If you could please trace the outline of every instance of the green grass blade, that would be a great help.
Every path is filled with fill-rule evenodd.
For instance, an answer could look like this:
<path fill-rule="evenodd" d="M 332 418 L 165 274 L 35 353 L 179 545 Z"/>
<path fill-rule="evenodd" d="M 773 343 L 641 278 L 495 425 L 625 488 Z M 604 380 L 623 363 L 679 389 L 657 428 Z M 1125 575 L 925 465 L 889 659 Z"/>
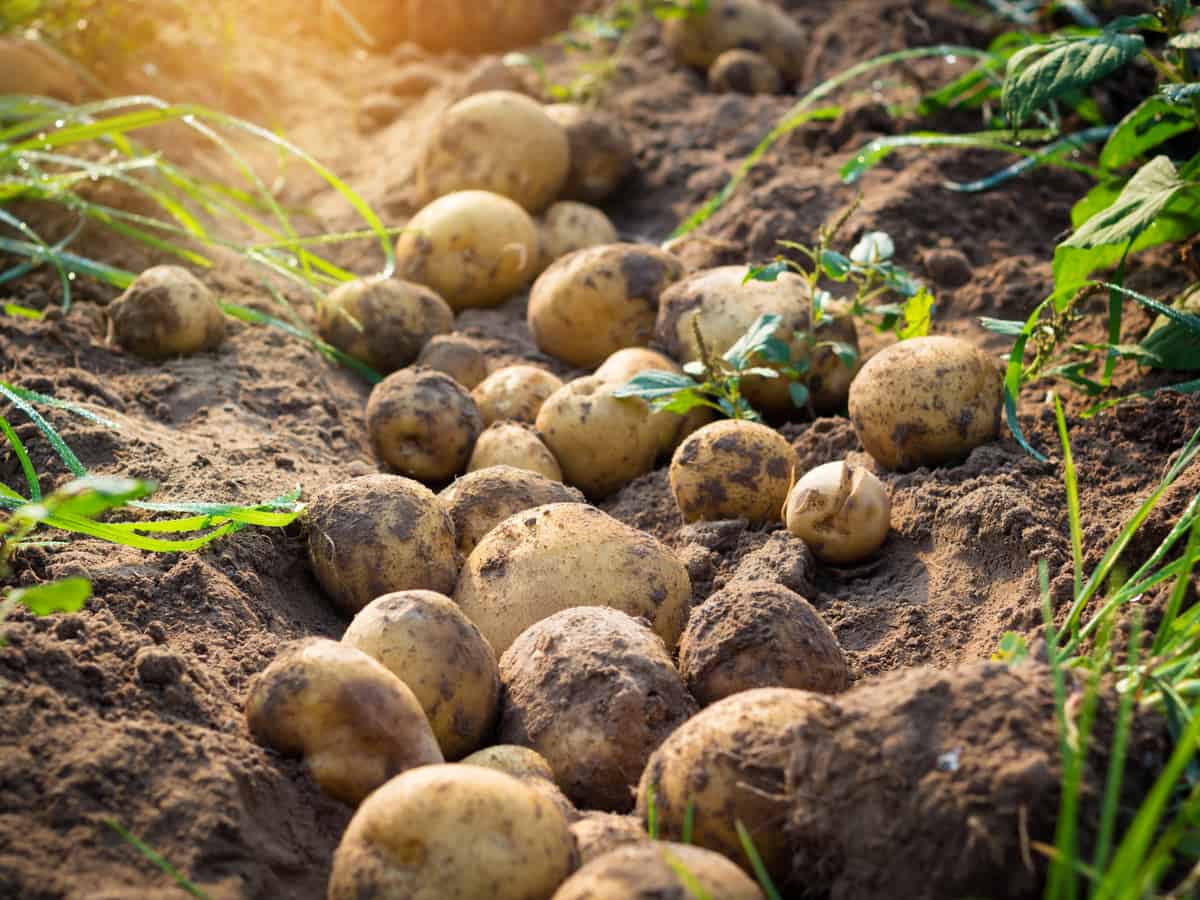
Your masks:
<path fill-rule="evenodd" d="M 683 884 L 686 891 L 695 900 L 714 900 L 698 879 L 686 866 L 683 862 L 670 853 L 664 850 L 662 854 L 662 858 Z"/>
<path fill-rule="evenodd" d="M 1116 726 L 1114 732 L 1105 784 L 1105 791 L 1101 809 L 1101 815 L 1093 858 L 1092 869 L 1097 872 L 1105 872 L 1108 862 L 1115 830 L 1120 802 L 1120 796 L 1129 741 L 1134 702 L 1139 686 L 1136 682 L 1131 684 L 1120 694 Z M 1133 670 L 1137 671 L 1140 650 L 1141 628 L 1140 616 L 1135 616 L 1130 632 L 1128 647 L 1128 659 Z"/>
<path fill-rule="evenodd" d="M 1056 420 L 1063 456 L 1063 470 L 1067 502 L 1074 573 L 1074 592 L 1077 597 L 1081 591 L 1083 583 L 1083 559 L 1081 522 L 1076 470 L 1074 465 L 1066 420 L 1060 398 L 1055 394 L 1054 399 Z"/>
<path fill-rule="evenodd" d="M 244 322 L 272 327 L 311 345 L 324 355 L 352 369 L 370 383 L 375 384 L 383 380 L 383 376 L 371 367 L 322 340 L 310 331 L 278 318 L 251 308 L 231 303 L 221 303 L 221 308 L 227 315 Z"/>
<path fill-rule="evenodd" d="M 162 856 L 126 829 L 115 820 L 111 818 L 105 818 L 103 822 L 146 859 L 168 876 L 182 889 L 191 896 L 200 900 L 213 900 L 210 896 L 184 876 Z"/>
<path fill-rule="evenodd" d="M 47 439 L 66 467 L 74 474 L 79 477 L 85 476 L 88 472 L 74 453 L 57 432 L 20 393 L 16 392 L 6 382 L 0 382 L 0 396 L 5 397 L 26 415 L 30 418 Z"/>
<path fill-rule="evenodd" d="M 9 443 L 21 466 L 29 491 L 29 499 L 34 502 L 41 501 L 42 495 L 39 480 L 34 466 L 23 443 L 9 422 L 4 417 L 0 415 L 0 431 Z"/>
<path fill-rule="evenodd" d="M 1200 517 L 1196 517 L 1192 524 L 1182 562 L 1182 567 L 1176 578 L 1161 625 L 1156 636 L 1152 651 L 1155 656 L 1162 653 L 1169 639 L 1172 628 L 1181 610 L 1188 591 L 1192 573 L 1200 556 Z"/>
<path fill-rule="evenodd" d="M 735 825 L 741 847 L 751 865 L 752 870 L 759 884 L 768 900 L 782 900 L 781 896 L 769 874 L 747 828 L 739 819 Z"/>

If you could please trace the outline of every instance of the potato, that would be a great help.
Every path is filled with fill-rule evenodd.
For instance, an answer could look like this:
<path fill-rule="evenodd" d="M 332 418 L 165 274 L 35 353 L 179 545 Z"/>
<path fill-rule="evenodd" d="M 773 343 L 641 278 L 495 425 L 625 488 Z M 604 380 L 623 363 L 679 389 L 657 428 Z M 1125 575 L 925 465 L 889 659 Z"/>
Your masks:
<path fill-rule="evenodd" d="M 819 614 L 802 596 L 777 583 L 761 581 L 736 581 L 712 595 L 692 612 L 680 642 L 679 668 L 689 691 L 704 707 L 734 694 L 757 688 L 782 687 L 832 694 L 848 688 L 850 676 L 846 660 L 836 638 Z"/>
<path fill-rule="evenodd" d="M 599 811 L 590 811 L 582 814 L 571 827 L 582 866 L 618 847 L 650 841 L 646 830 L 636 816 L 615 814 Z"/>
<path fill-rule="evenodd" d="M 450 514 L 458 539 L 458 548 L 464 557 L 469 556 L 476 546 L 495 526 L 516 513 L 551 503 L 582 503 L 584 498 L 579 491 L 531 472 L 507 466 L 494 466 L 471 473 L 456 480 L 439 494 L 438 498 Z"/>
<path fill-rule="evenodd" d="M 448 597 L 437 592 L 418 590 L 389 593 L 377 598 L 357 613 L 342 638 L 342 643 L 367 653 L 403 681 L 411 690 L 425 712 L 445 759 L 452 760 L 462 758 L 482 745 L 496 723 L 499 707 L 499 678 L 496 655 L 474 625 Z"/>
<path fill-rule="evenodd" d="M 610 356 L 595 372 L 595 376 L 615 386 L 625 385 L 640 372 L 652 370 L 681 373 L 682 369 L 674 360 L 656 351 L 641 347 L 621 349 Z M 713 412 L 700 406 L 683 416 L 664 410 L 650 413 L 649 424 L 655 434 L 660 455 L 670 452 L 685 437 L 712 420 Z"/>
<path fill-rule="evenodd" d="M 449 332 L 453 326 L 453 312 L 445 301 L 430 288 L 400 279 L 375 277 L 348 282 L 334 289 L 318 307 L 318 332 L 324 340 L 346 353 L 386 375 L 412 363 L 433 335 Z"/>
<path fill-rule="evenodd" d="M 538 267 L 539 273 L 561 258 L 578 250 L 617 243 L 619 238 L 616 228 L 606 215 L 600 210 L 582 203 L 564 201 L 553 204 L 543 216 L 540 225 L 540 261 Z"/>
<path fill-rule="evenodd" d="M 497 369 L 472 390 L 472 396 L 487 426 L 499 421 L 510 420 L 531 424 L 535 422 L 539 410 L 546 399 L 563 385 L 561 379 L 542 368 L 531 365 L 514 365 Z"/>
<path fill-rule="evenodd" d="M 684 16 L 671 20 L 664 24 L 663 40 L 678 62 L 685 65 L 706 69 L 725 51 L 736 49 L 754 50 L 762 54 L 790 80 L 798 81 L 804 78 L 804 65 L 809 57 L 809 41 L 805 31 L 783 11 L 759 0 L 709 0 L 705 13 Z"/>
<path fill-rule="evenodd" d="M 393 471 L 424 481 L 443 483 L 464 470 L 476 440 L 483 428 L 482 418 L 470 394 L 454 380 L 443 373 L 421 368 L 407 368 L 391 374 L 372 389 L 366 409 L 366 424 L 372 445 L 379 458 Z"/>
<path fill-rule="evenodd" d="M 554 783 L 554 773 L 548 761 L 533 749 L 517 745 L 499 744 L 475 752 L 461 761 L 465 765 L 476 765 L 504 773 L 523 781 L 541 779 Z"/>
<path fill-rule="evenodd" d="M 735 828 L 737 820 L 743 823 L 768 872 L 777 883 L 786 882 L 790 875 L 791 851 L 782 829 L 790 807 L 786 773 L 796 746 L 790 730 L 794 722 L 834 702 L 818 694 L 783 688 L 764 688 L 737 693 L 706 708 L 675 730 L 651 757 L 639 785 L 637 812 L 644 821 L 652 791 L 662 839 L 673 840 L 681 838 L 689 804 L 693 805 L 693 844 L 718 852 L 750 869 Z"/>
<path fill-rule="evenodd" d="M 651 422 L 651 412 L 647 403 L 639 398 L 617 398 L 612 393 L 619 385 L 606 383 L 594 375 L 570 381 L 548 398 L 539 413 L 536 424 L 539 435 L 558 461 L 567 482 L 581 489 L 590 499 L 597 500 L 608 496 L 635 478 L 652 470 L 658 453 L 660 438 Z"/>
<path fill-rule="evenodd" d="M 789 532 L 804 541 L 818 558 L 831 564 L 847 564 L 863 561 L 881 547 L 890 529 L 890 499 L 883 483 L 871 472 L 843 461 L 836 461 L 816 467 L 804 475 L 793 487 L 788 497 L 784 517 Z"/>
<path fill-rule="evenodd" d="M 454 588 L 463 559 L 456 549 L 454 525 L 434 493 L 415 481 L 392 475 L 367 475 L 335 485 L 319 493 L 307 508 L 308 549 L 313 571 L 324 590 L 344 612 L 353 615 L 377 597 L 394 591 L 420 589 L 449 593 Z"/>
<path fill-rule="evenodd" d="M 601 110 L 568 103 L 545 106 L 547 115 L 565 129 L 570 147 L 570 167 L 562 193 L 564 197 L 598 203 L 610 196 L 632 172 L 634 167 L 634 152 L 631 138 L 618 117 Z"/>
<path fill-rule="evenodd" d="M 519 513 L 499 524 L 479 542 L 464 568 L 453 597 L 501 656 L 524 629 L 561 610 L 583 605 L 608 606 L 647 620 L 672 653 L 682 629 L 692 590 L 685 566 L 656 538 L 629 527 L 591 506 L 557 502 Z"/>
<path fill-rule="evenodd" d="M 442 372 L 448 375 L 470 391 L 486 377 L 489 371 L 486 358 L 481 350 L 468 338 L 455 334 L 435 335 L 423 348 L 416 361 L 416 365 Z"/>
<path fill-rule="evenodd" d="M 592 860 L 568 879 L 553 895 L 552 900 L 697 900 L 697 889 L 704 892 L 702 896 L 723 900 L 763 900 L 764 895 L 754 881 L 734 863 L 717 853 L 693 846 L 667 841 L 647 842 L 614 849 Z"/>
<path fill-rule="evenodd" d="M 511 199 L 531 213 L 541 212 L 560 195 L 570 167 L 570 150 L 566 130 L 546 114 L 540 104 L 525 95 L 509 91 L 487 91 L 463 99 L 446 110 L 426 138 L 416 166 L 417 189 L 422 201 L 428 203 L 453 192 L 472 190 L 490 191 Z"/>
<path fill-rule="evenodd" d="M 732 92 L 750 95 L 767 94 L 776 94 L 782 91 L 783 79 L 776 67 L 763 54 L 743 49 L 732 49 L 724 52 L 714 61 L 708 71 L 708 81 L 712 90 L 719 92 Z"/>
<path fill-rule="evenodd" d="M 534 900 L 549 898 L 576 865 L 576 855 L 566 819 L 549 799 L 509 775 L 470 765 L 444 765 L 419 768 L 393 779 L 367 799 L 353 817 L 334 855 L 328 900 L 362 900 L 366 898 L 420 900 Z"/>
<path fill-rule="evenodd" d="M 647 345 L 653 337 L 660 293 L 683 275 L 682 265 L 676 257 L 650 246 L 620 243 L 577 251 L 553 263 L 533 284 L 528 310 L 528 323 L 536 344 L 544 351 L 577 367 L 595 367 L 619 348 Z"/>
<path fill-rule="evenodd" d="M 1000 428 L 1004 382 L 998 365 L 985 353 L 963 339 L 939 336 L 910 339 L 890 346 L 869 360 L 851 386 L 848 409 L 860 442 L 872 457 L 887 469 L 906 471 L 922 466 L 934 466 L 962 459 L 974 448 L 997 439 Z"/>
<path fill-rule="evenodd" d="M 755 525 L 779 521 L 799 460 L 789 442 L 776 431 L 764 425 L 743 420 L 722 420 L 700 428 L 680 444 L 671 461 L 669 476 L 672 492 L 685 522 L 744 518 Z"/>
<path fill-rule="evenodd" d="M 300 754 L 322 790 L 347 803 L 356 804 L 391 777 L 413 767 L 443 763 L 442 753 L 414 693 L 385 667 L 360 650 L 325 639 L 311 639 L 284 650 L 255 680 L 246 704 L 247 725 L 256 740 L 283 753 Z"/>
<path fill-rule="evenodd" d="M 477 440 L 467 466 L 467 473 L 479 471 L 492 467 L 505 466 L 532 472 L 556 482 L 563 481 L 563 473 L 555 457 L 530 426 L 515 422 L 497 422 L 484 430 Z"/>
<path fill-rule="evenodd" d="M 775 335 L 790 346 L 793 366 L 810 357 L 805 338 L 811 302 L 809 285 L 800 276 L 787 272 L 773 282 L 744 281 L 749 269 L 744 265 L 730 265 L 698 272 L 662 293 L 656 326 L 656 339 L 673 357 L 687 363 L 700 356 L 694 327 L 697 323 L 711 352 L 721 355 L 745 334 L 760 315 L 771 314 L 782 316 Z M 844 365 L 830 347 L 818 347 L 813 354 L 807 378 L 812 404 L 817 411 L 830 411 L 843 407 L 856 368 Z M 791 398 L 788 379 L 752 376 L 742 379 L 742 390 L 750 404 L 760 413 L 784 417 L 798 413 Z M 817 341 L 837 341 L 858 349 L 858 340 L 853 318 L 837 303 L 826 303 L 825 316 L 814 333 Z"/>
<path fill-rule="evenodd" d="M 633 806 L 635 781 L 655 748 L 696 709 L 659 636 L 624 612 L 606 607 L 584 606 L 558 612 L 526 628 L 501 657 L 500 668 L 504 691 L 499 737 L 502 742 L 532 747 L 550 763 L 557 783 L 572 802 L 583 808 L 627 813 Z"/>
<path fill-rule="evenodd" d="M 520 206 L 504 197 L 484 191 L 462 191 L 438 198 L 416 214 L 398 240 L 396 250 L 399 276 L 432 287 L 455 310 L 498 305 L 526 286 L 535 277 L 540 248 L 537 225 Z"/>
<path fill-rule="evenodd" d="M 491 91 L 505 91 L 528 95 L 533 95 L 525 75 L 529 70 L 507 65 L 502 58 L 489 57 L 481 60 L 460 77 L 454 91 L 456 99 L 463 99 L 470 96 Z"/>
<path fill-rule="evenodd" d="M 108 305 L 110 340 L 136 355 L 149 359 L 160 359 L 214 350 L 222 343 L 225 332 L 224 315 L 209 289 L 187 270 L 177 266 L 161 265 L 144 270 L 121 296 Z"/>

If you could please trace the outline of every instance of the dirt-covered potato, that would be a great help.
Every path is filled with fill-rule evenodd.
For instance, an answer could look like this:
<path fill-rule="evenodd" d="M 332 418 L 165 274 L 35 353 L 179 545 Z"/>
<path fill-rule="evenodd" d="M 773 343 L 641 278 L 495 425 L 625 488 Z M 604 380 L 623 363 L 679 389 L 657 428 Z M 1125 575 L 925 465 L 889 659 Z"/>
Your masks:
<path fill-rule="evenodd" d="M 353 615 L 378 596 L 401 590 L 422 589 L 448 593 L 454 589 L 462 559 L 457 550 L 453 522 L 435 495 L 419 483 L 406 478 L 383 474 L 359 477 L 328 488 L 316 496 L 307 508 L 308 551 L 313 570 L 324 590 L 344 612 Z"/>
<path fill-rule="evenodd" d="M 427 482 L 444 482 L 464 471 L 476 439 L 483 429 L 482 418 L 470 394 L 450 376 L 433 370 L 412 367 L 391 374 L 372 389 L 366 409 L 366 424 L 372 445 L 379 458 L 393 471 Z"/>
<path fill-rule="evenodd" d="M 575 867 L 576 853 L 566 819 L 548 797 L 508 775 L 476 766 L 460 764 L 422 767 L 393 779 L 369 797 L 355 813 L 335 853 L 327 900 L 481 900 L 533 900 L 550 897 Z"/>
<path fill-rule="evenodd" d="M 534 748 L 551 764 L 557 784 L 577 807 L 627 813 L 632 808 L 636 781 L 652 751 L 696 709 L 659 635 L 618 609 L 584 605 L 556 613 L 526 628 L 501 657 L 500 668 L 504 691 L 499 735 L 500 741 Z"/>
<path fill-rule="evenodd" d="M 793 448 L 781 434 L 768 426 L 743 420 L 728 419 L 712 423 L 697 430 L 680 444 L 672 458 L 669 476 L 672 491 L 684 522 L 743 518 L 755 524 L 779 521 L 799 460 Z"/>
<path fill-rule="evenodd" d="M 618 243 L 619 238 L 616 228 L 604 212 L 594 207 L 579 202 L 562 201 L 553 204 L 545 213 L 540 222 L 541 252 L 538 270 L 543 271 L 559 259 L 581 249 Z"/>
<path fill-rule="evenodd" d="M 811 304 L 809 286 L 801 276 L 786 272 L 773 282 L 745 281 L 749 268 L 739 264 L 700 271 L 667 289 L 661 296 L 656 327 L 656 340 L 676 359 L 687 362 L 700 358 L 694 329 L 698 324 L 705 342 L 714 353 L 723 353 L 744 335 L 761 314 L 775 314 L 782 318 L 774 335 L 789 345 L 792 366 L 810 357 L 805 337 Z M 819 412 L 843 408 L 851 382 L 858 367 L 844 364 L 829 346 L 815 349 L 807 375 L 812 404 Z M 788 379 L 751 376 L 742 380 L 742 389 L 752 406 L 761 413 L 784 417 L 799 412 L 791 399 Z M 858 350 L 857 333 L 853 318 L 837 303 L 826 303 L 824 317 L 813 332 L 817 342 L 836 341 Z"/>
<path fill-rule="evenodd" d="M 479 435 L 467 466 L 467 473 L 477 472 L 491 467 L 510 467 L 535 473 L 556 482 L 564 480 L 562 470 L 556 458 L 531 426 L 516 422 L 502 421 L 488 427 Z"/>
<path fill-rule="evenodd" d="M 777 68 L 761 53 L 743 49 L 732 49 L 724 52 L 713 62 L 708 71 L 708 80 L 711 89 L 718 92 L 752 95 L 779 93 L 783 87 L 783 80 Z"/>
<path fill-rule="evenodd" d="M 575 489 L 527 470 L 501 465 L 478 470 L 457 479 L 439 494 L 438 498 L 448 511 L 454 524 L 461 553 L 467 558 L 488 532 L 507 518 L 519 512 L 552 503 L 583 503 L 583 495 Z"/>
<path fill-rule="evenodd" d="M 974 448 L 996 439 L 1000 429 L 1003 392 L 1000 368 L 985 352 L 964 340 L 944 335 L 906 340 L 882 350 L 865 364 L 851 386 L 848 407 L 856 432 L 866 451 L 885 468 L 903 471 L 960 460 Z"/>
<path fill-rule="evenodd" d="M 736 693 L 757 688 L 779 687 L 837 694 L 849 685 L 849 669 L 837 639 L 816 610 L 804 598 L 780 584 L 768 581 L 736 581 L 715 593 L 692 611 L 680 642 L 679 669 L 691 694 L 704 707 Z"/>
<path fill-rule="evenodd" d="M 538 778 L 554 782 L 554 772 L 547 760 L 531 748 L 517 745 L 499 744 L 478 751 L 461 760 L 462 764 L 480 766 L 504 773 L 523 781 Z"/>
<path fill-rule="evenodd" d="M 423 708 L 445 758 L 454 761 L 477 749 L 492 732 L 499 709 L 499 681 L 496 655 L 478 630 L 446 595 L 431 591 L 417 590 L 391 593 L 378 597 L 357 613 L 342 638 L 342 643 L 359 649 L 380 662 L 410 688 Z"/>
<path fill-rule="evenodd" d="M 453 326 L 453 312 L 447 303 L 430 288 L 400 279 L 375 277 L 347 282 L 330 292 L 318 308 L 318 332 L 324 340 L 385 375 L 412 363 L 431 337 L 450 331 Z"/>
<path fill-rule="evenodd" d="M 653 536 L 629 527 L 597 509 L 582 504 L 556 503 L 521 512 L 500 523 L 479 542 L 463 570 L 453 598 L 483 633 L 501 656 L 524 629 L 562 610 L 583 605 L 611 607 L 647 620 L 673 653 L 684 622 L 692 588 L 684 565 Z"/>
<path fill-rule="evenodd" d="M 484 191 L 472 190 L 450 194 L 433 201 L 414 216 L 398 240 L 396 249 L 398 272 L 403 278 L 432 287 L 456 311 L 468 308 L 495 306 L 526 286 L 535 276 L 540 250 L 540 240 L 536 223 L 519 205 L 505 197 Z"/>
<path fill-rule="evenodd" d="M 668 841 L 648 841 L 614 849 L 593 859 L 574 874 L 554 893 L 552 900 L 695 900 L 699 889 L 705 897 L 724 900 L 763 900 L 763 893 L 752 879 L 735 864 L 720 854 L 699 847 Z"/>
<path fill-rule="evenodd" d="M 781 828 L 790 810 L 786 773 L 796 746 L 790 730 L 796 721 L 834 702 L 822 695 L 785 688 L 764 688 L 738 693 L 707 707 L 674 731 L 652 756 L 639 784 L 637 812 L 644 821 L 652 790 L 662 839 L 677 840 L 682 836 L 689 804 L 693 805 L 693 844 L 718 852 L 750 869 L 736 830 L 736 821 L 742 821 L 772 878 L 781 883 L 790 875 L 791 850 Z"/>
<path fill-rule="evenodd" d="M 654 336 L 660 294 L 683 275 L 682 263 L 674 256 L 651 246 L 620 243 L 577 251 L 553 263 L 533 284 L 528 310 L 528 325 L 539 348 L 577 367 L 595 367 L 615 351 L 626 347 L 646 346 Z"/>
<path fill-rule="evenodd" d="M 735 49 L 744 49 L 759 52 L 792 81 L 803 78 L 803 67 L 809 56 L 809 41 L 803 29 L 782 10 L 760 0 L 709 0 L 705 12 L 672 19 L 663 26 L 663 41 L 679 62 L 692 67 L 706 69 L 724 52 Z"/>
<path fill-rule="evenodd" d="M 209 289 L 185 268 L 171 265 L 161 265 L 144 270 L 121 296 L 108 305 L 110 340 L 134 354 L 151 360 L 215 350 L 221 343 L 225 333 L 224 315 Z"/>
<path fill-rule="evenodd" d="M 633 144 L 625 127 L 617 117 L 601 110 L 568 103 L 545 106 L 546 113 L 566 130 L 570 148 L 570 165 L 567 179 L 562 192 L 564 197 L 593 202 L 602 201 L 612 194 L 632 171 L 634 166 Z"/>
<path fill-rule="evenodd" d="M 682 369 L 676 362 L 663 354 L 647 348 L 637 347 L 618 350 L 607 358 L 596 370 L 594 376 L 617 387 L 627 383 L 640 372 L 652 370 L 681 373 Z M 650 412 L 648 422 L 655 436 L 660 456 L 672 451 L 679 441 L 681 431 L 686 423 L 699 418 L 702 411 L 698 409 L 684 417 L 668 411 Z M 701 424 L 710 420 L 706 416 Z"/>
<path fill-rule="evenodd" d="M 444 334 L 434 336 L 425 345 L 417 359 L 416 365 L 445 373 L 470 391 L 488 376 L 489 370 L 485 355 L 471 339 L 458 334 Z"/>
<path fill-rule="evenodd" d="M 531 365 L 512 365 L 495 370 L 472 390 L 472 396 L 487 426 L 503 420 L 509 420 L 531 424 L 536 421 L 538 412 L 546 399 L 563 385 L 562 380 L 545 369 Z"/>
<path fill-rule="evenodd" d="M 284 753 L 302 755 L 315 780 L 326 793 L 354 805 L 393 776 L 413 767 L 442 763 L 444 758 L 420 704 L 408 686 L 382 665 L 360 650 L 327 639 L 312 639 L 286 649 L 256 678 L 245 706 L 249 729 L 257 741 Z"/>
<path fill-rule="evenodd" d="M 843 461 L 836 461 L 818 466 L 804 475 L 791 489 L 784 512 L 784 519 L 790 533 L 802 539 L 822 561 L 835 564 L 855 563 L 867 558 L 882 546 L 890 527 L 890 499 L 885 486 L 873 473 Z"/>
<path fill-rule="evenodd" d="M 502 58 L 488 57 L 482 59 L 461 76 L 455 86 L 454 93 L 457 100 L 478 94 L 491 91 L 503 91 L 534 96 L 527 76 L 528 68 L 507 65 Z"/>
<path fill-rule="evenodd" d="M 555 456 L 568 483 L 580 488 L 590 499 L 599 500 L 611 494 L 635 478 L 652 470 L 659 451 L 660 438 L 651 421 L 651 412 L 647 403 L 639 398 L 617 398 L 612 393 L 621 385 L 606 382 L 594 375 L 570 381 L 548 398 L 539 413 L 535 426 L 542 440 Z"/>
<path fill-rule="evenodd" d="M 542 105 L 525 95 L 509 91 L 487 91 L 463 99 L 446 110 L 426 138 L 417 163 L 417 188 L 422 201 L 428 203 L 453 192 L 472 190 L 489 191 L 509 198 L 531 213 L 541 212 L 560 195 L 570 167 L 570 150 L 566 130 L 544 112 Z"/>
<path fill-rule="evenodd" d="M 618 847 L 650 841 L 649 837 L 641 821 L 634 815 L 626 815 L 595 811 L 584 812 L 571 828 L 582 866 Z"/>

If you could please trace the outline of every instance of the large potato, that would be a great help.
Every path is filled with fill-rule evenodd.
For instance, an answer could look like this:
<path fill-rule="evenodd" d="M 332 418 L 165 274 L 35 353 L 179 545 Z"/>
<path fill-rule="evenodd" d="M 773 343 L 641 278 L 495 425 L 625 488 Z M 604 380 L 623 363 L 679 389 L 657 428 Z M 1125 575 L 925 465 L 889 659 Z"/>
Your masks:
<path fill-rule="evenodd" d="M 615 386 L 623 386 L 643 371 L 654 370 L 681 374 L 682 370 L 678 363 L 661 353 L 647 348 L 636 347 L 619 350 L 607 358 L 594 374 L 598 378 Z M 704 407 L 698 407 L 684 416 L 664 410 L 650 413 L 649 423 L 655 435 L 660 455 L 668 453 L 674 449 L 681 439 L 712 420 L 712 411 Z"/>
<path fill-rule="evenodd" d="M 570 166 L 563 192 L 564 197 L 593 202 L 603 201 L 617 189 L 634 168 L 634 152 L 632 142 L 627 130 L 616 116 L 598 109 L 567 103 L 545 106 L 545 112 L 565 129 L 570 146 Z"/>
<path fill-rule="evenodd" d="M 564 480 L 562 470 L 557 460 L 532 427 L 521 423 L 502 421 L 489 426 L 479 436 L 467 466 L 467 473 L 479 471 L 492 467 L 510 467 L 534 473 L 556 482 Z"/>
<path fill-rule="evenodd" d="M 809 42 L 804 30 L 783 11 L 760 0 L 709 0 L 705 12 L 672 19 L 664 25 L 663 40 L 678 61 L 686 65 L 707 69 L 725 50 L 744 49 L 759 52 L 791 80 L 801 80 L 804 75 L 804 65 L 808 58 Z"/>
<path fill-rule="evenodd" d="M 348 282 L 331 291 L 318 307 L 318 330 L 321 337 L 330 344 L 385 375 L 412 363 L 432 336 L 450 331 L 453 326 L 453 312 L 445 301 L 428 287 L 399 279 L 375 277 Z"/>
<path fill-rule="evenodd" d="M 571 154 L 565 129 L 547 115 L 541 105 L 525 95 L 508 91 L 487 91 L 463 99 L 446 110 L 427 136 L 417 164 L 417 188 L 424 203 L 457 191 L 486 190 L 509 198 L 531 213 L 539 213 L 557 198 L 567 178 Z"/>
<path fill-rule="evenodd" d="M 546 900 L 575 867 L 576 855 L 567 821 L 549 798 L 509 775 L 472 765 L 425 766 L 393 779 L 369 797 L 355 813 L 335 853 L 327 900 Z"/>
<path fill-rule="evenodd" d="M 161 265 L 144 270 L 121 296 L 108 306 L 111 339 L 123 348 L 148 359 L 159 359 L 213 350 L 221 344 L 225 333 L 224 315 L 209 289 L 185 268 L 171 265 Z"/>
<path fill-rule="evenodd" d="M 456 311 L 468 308 L 496 306 L 527 285 L 535 277 L 540 250 L 540 239 L 535 221 L 519 206 L 505 197 L 484 191 L 462 191 L 438 198 L 416 214 L 398 240 L 396 249 L 398 272 L 403 278 L 430 286 Z"/>
<path fill-rule="evenodd" d="M 486 358 L 475 342 L 464 336 L 456 334 L 435 335 L 426 344 L 417 358 L 416 365 L 442 372 L 448 375 L 468 390 L 472 389 L 487 377 L 489 370 Z"/>
<path fill-rule="evenodd" d="M 313 571 L 327 594 L 348 614 L 356 613 L 376 597 L 395 591 L 424 589 L 447 593 L 453 590 L 463 558 L 457 552 L 453 522 L 434 494 L 421 484 L 403 477 L 387 475 L 369 475 L 338 484 L 318 494 L 307 508 L 308 549 Z"/>
<path fill-rule="evenodd" d="M 541 253 L 538 269 L 539 273 L 561 258 L 582 249 L 618 243 L 619 238 L 616 228 L 606 215 L 599 209 L 582 203 L 564 201 L 553 204 L 545 213 L 540 223 Z"/>
<path fill-rule="evenodd" d="M 673 652 L 685 620 L 691 589 L 685 566 L 653 536 L 625 525 L 597 509 L 582 504 L 556 503 L 519 513 L 505 520 L 485 536 L 471 553 L 453 597 L 501 655 L 524 630 L 554 613 L 576 606 L 608 606 L 646 619 Z"/>
<path fill-rule="evenodd" d="M 512 365 L 495 370 L 473 389 L 472 396 L 487 426 L 506 419 L 530 424 L 535 422 L 539 411 L 545 400 L 563 385 L 561 379 L 541 367 L 530 365 Z"/>
<path fill-rule="evenodd" d="M 1004 382 L 998 365 L 984 352 L 960 338 L 937 336 L 911 339 L 890 346 L 869 360 L 851 386 L 848 409 L 860 442 L 876 461 L 888 469 L 906 470 L 961 460 L 974 448 L 997 438 L 1000 429 Z"/>
<path fill-rule="evenodd" d="M 619 847 L 594 858 L 567 880 L 553 896 L 552 900 L 695 900 L 700 896 L 723 900 L 763 900 L 763 893 L 751 878 L 731 861 L 717 853 L 697 847 L 669 841 L 647 841 Z"/>
<path fill-rule="evenodd" d="M 469 556 L 476 546 L 495 526 L 516 513 L 551 503 L 582 503 L 584 498 L 579 491 L 529 471 L 506 466 L 493 466 L 469 474 L 456 480 L 439 494 L 438 498 L 450 514 L 458 537 L 458 546 L 464 557 Z"/>
<path fill-rule="evenodd" d="M 624 347 L 645 346 L 653 339 L 660 294 L 683 275 L 682 263 L 675 256 L 650 246 L 622 243 L 579 250 L 555 262 L 533 283 L 528 310 L 528 325 L 539 348 L 578 367 L 595 367 L 611 354 Z"/>

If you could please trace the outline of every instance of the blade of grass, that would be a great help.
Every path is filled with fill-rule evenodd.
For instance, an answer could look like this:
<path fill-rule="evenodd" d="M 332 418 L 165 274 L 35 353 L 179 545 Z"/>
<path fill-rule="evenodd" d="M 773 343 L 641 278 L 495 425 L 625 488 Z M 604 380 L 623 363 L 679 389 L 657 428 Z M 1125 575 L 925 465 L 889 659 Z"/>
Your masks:
<path fill-rule="evenodd" d="M 39 480 L 34 466 L 23 443 L 6 418 L 0 415 L 0 431 L 9 443 L 21 466 L 29 491 L 29 499 L 35 502 L 41 500 L 42 494 Z"/>
<path fill-rule="evenodd" d="M 182 889 L 197 900 L 211 900 L 210 896 L 184 876 L 166 859 L 126 829 L 113 818 L 104 818 L 103 822 L 141 855 L 168 876 Z"/>
<path fill-rule="evenodd" d="M 1093 870 L 1103 872 L 1107 867 L 1117 820 L 1134 703 L 1140 685 L 1132 683 L 1120 694 L 1117 716 L 1105 784 L 1105 790 L 1092 865 Z M 1130 667 L 1136 672 L 1140 653 L 1141 625 L 1140 615 L 1135 615 L 1132 624 L 1127 652 Z"/>
<path fill-rule="evenodd" d="M 1055 393 L 1054 400 L 1057 426 L 1063 455 L 1063 471 L 1066 494 L 1074 573 L 1074 595 L 1078 596 L 1082 589 L 1083 581 L 1083 563 L 1082 534 L 1077 479 L 1065 416 L 1060 397 Z"/>
<path fill-rule="evenodd" d="M 759 884 L 768 900 L 782 900 L 781 896 L 769 874 L 747 828 L 739 819 L 735 824 L 739 840 L 743 850 L 751 865 L 752 870 Z"/>

